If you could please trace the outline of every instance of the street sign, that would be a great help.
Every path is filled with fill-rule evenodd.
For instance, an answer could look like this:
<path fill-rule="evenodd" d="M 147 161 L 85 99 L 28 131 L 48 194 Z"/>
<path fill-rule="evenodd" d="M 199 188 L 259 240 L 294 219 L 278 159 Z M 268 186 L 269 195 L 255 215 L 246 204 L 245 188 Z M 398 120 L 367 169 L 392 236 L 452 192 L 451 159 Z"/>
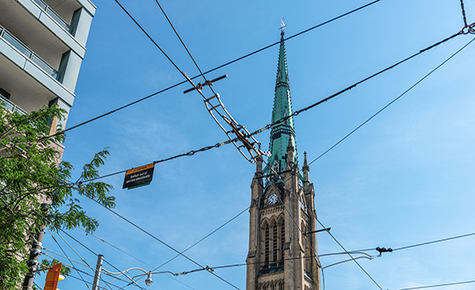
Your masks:
<path fill-rule="evenodd" d="M 136 188 L 137 187 L 147 185 L 152 181 L 154 168 L 154 163 L 139 167 L 126 171 L 126 175 L 125 176 L 123 185 L 123 189 L 127 188 L 128 189 Z"/>

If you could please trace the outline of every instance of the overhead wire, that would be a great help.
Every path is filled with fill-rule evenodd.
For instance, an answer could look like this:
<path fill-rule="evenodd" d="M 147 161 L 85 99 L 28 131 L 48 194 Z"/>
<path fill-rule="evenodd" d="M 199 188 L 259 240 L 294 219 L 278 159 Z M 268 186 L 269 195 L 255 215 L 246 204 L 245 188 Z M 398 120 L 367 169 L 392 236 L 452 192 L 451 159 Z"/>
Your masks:
<path fill-rule="evenodd" d="M 334 240 L 350 257 L 360 268 L 372 281 L 376 286 L 382 290 L 384 290 L 382 288 L 374 279 L 356 260 L 343 246 L 329 231 L 327 231 L 328 233 Z M 292 216 L 291 212 L 288 210 L 280 196 L 278 196 L 278 197 L 286 210 L 289 214 L 289 216 L 300 233 L 303 234 L 299 226 L 295 221 Z M 282 181 L 283 181 L 281 176 L 275 170 L 275 169 L 270 166 L 266 163 L 267 167 L 272 171 L 273 171 L 276 176 Z M 298 200 L 299 198 L 296 192 L 291 189 L 290 188 L 290 193 L 294 194 L 297 198 Z M 323 227 L 321 228 L 326 228 L 319 220 L 315 215 L 315 217 L 316 221 Z M 313 255 L 319 265 L 318 257 L 318 256 L 314 251 Z M 306 243 L 310 243 L 306 235 L 304 235 Z M 269 180 L 270 181 L 269 177 L 265 177 Z M 319 266 L 323 269 L 320 264 Z"/>
<path fill-rule="evenodd" d="M 251 207 L 247 207 L 239 213 L 211 232 L 181 252 L 182 253 L 183 253 L 191 249 L 200 243 L 204 240 L 212 235 L 221 229 L 240 216 L 250 208 Z M 160 265 L 151 271 L 155 271 L 160 268 L 169 263 L 178 257 L 180 256 L 178 255 L 174 256 L 174 257 Z"/>
<path fill-rule="evenodd" d="M 180 41 L 182 45 L 190 57 L 194 64 L 198 70 L 200 74 L 204 79 L 206 82 L 207 80 L 204 74 L 196 61 L 192 55 L 188 48 L 185 44 L 178 32 L 175 28 L 167 14 L 162 6 L 158 0 L 155 0 L 155 1 L 159 7 L 165 17 L 172 28 L 176 35 Z M 212 89 L 211 85 L 210 88 Z M 215 93 L 214 90 L 213 93 Z"/>
<path fill-rule="evenodd" d="M 401 94 L 375 113 L 354 129 L 329 148 L 314 159 L 308 164 L 310 165 L 325 155 L 358 130 L 365 125 L 371 120 L 382 112 L 402 97 L 418 85 L 428 77 L 440 68 L 459 53 L 469 45 L 475 40 L 474 38 L 446 59 L 440 64 L 433 69 Z"/>
<path fill-rule="evenodd" d="M 251 207 L 247 207 L 239 213 L 211 232 L 181 252 L 182 254 L 194 247 L 210 236 L 212 235 L 231 222 L 240 216 L 250 208 Z M 175 259 L 181 255 L 177 255 L 153 269 L 152 272 L 156 271 L 157 270 Z M 142 277 L 138 278 L 141 279 Z M 189 286 L 188 286 L 188 287 L 192 288 Z"/>
<path fill-rule="evenodd" d="M 84 263 L 90 267 L 91 267 L 87 262 L 73 247 L 60 235 L 58 231 L 56 231 L 56 233 L 69 247 Z M 102 282 L 106 283 L 101 276 L 100 279 Z"/>
<path fill-rule="evenodd" d="M 180 253 L 180 252 L 169 245 L 143 229 L 129 220 L 124 217 L 111 209 L 107 207 L 95 199 L 92 198 L 87 195 L 84 195 L 91 200 L 92 200 L 100 205 L 123 219 L 153 238 L 174 251 L 178 253 Z M 65 184 L 67 184 L 75 189 L 80 190 L 79 188 L 75 187 L 74 188 L 75 184 L 70 181 L 61 179 L 61 178 L 38 164 L 26 158 L 27 161 L 48 173 L 49 174 Z M 240 289 L 228 281 L 212 272 L 211 274 L 237 289 Z M 201 265 L 187 256 L 183 254 L 179 254 L 182 256 L 186 258 L 190 261 L 201 267 L 203 267 Z M 74 261 L 78 263 L 80 262 Z M 79 263 L 83 265 L 85 264 Z"/>
<path fill-rule="evenodd" d="M 361 265 L 353 256 L 350 252 L 348 252 L 344 246 L 334 237 L 332 233 L 328 232 L 328 233 L 330 236 L 343 250 L 358 266 L 370 279 L 379 289 L 383 290 L 383 289 L 375 280 Z M 317 218 L 316 219 L 317 221 L 324 229 L 325 227 L 321 221 Z"/>
<path fill-rule="evenodd" d="M 443 242 L 456 239 L 463 238 L 471 236 L 475 236 L 475 233 L 470 233 L 468 234 L 460 235 L 442 239 L 426 242 L 416 244 L 402 247 L 396 248 L 393 249 L 393 252 L 396 251 L 412 248 L 432 244 Z"/>
<path fill-rule="evenodd" d="M 56 239 L 49 229 L 47 229 L 49 233 L 55 242 L 61 250 L 65 256 L 65 258 L 67 258 L 73 266 L 74 268 L 75 266 L 72 259 L 70 259 L 66 253 Z M 80 272 L 77 271 L 78 274 L 83 281 L 87 288 L 90 289 L 88 285 L 84 279 L 83 278 Z M 43 250 L 47 250 L 48 251 L 46 248 L 43 248 Z M 52 252 L 51 250 L 50 252 Z M 89 266 L 88 264 L 87 266 Z M 86 263 L 87 265 L 87 262 Z"/>
<path fill-rule="evenodd" d="M 475 283 L 475 280 L 471 280 L 469 281 L 455 282 L 442 284 L 430 285 L 413 287 L 405 288 L 401 288 L 397 290 L 412 290 L 421 289 L 434 288 L 450 286 L 453 286 L 465 284 Z"/>
<path fill-rule="evenodd" d="M 70 238 L 87 250 L 95 256 L 97 257 L 99 255 L 85 245 L 68 233 L 62 229 L 59 229 Z M 120 271 L 117 267 L 112 264 L 106 259 L 104 257 L 103 261 L 107 264 L 113 268 L 117 271 Z M 123 280 L 122 278 L 116 278 L 116 279 L 121 281 L 128 282 L 127 280 Z M 112 277 L 114 277 L 109 274 L 110 273 L 104 272 L 104 274 Z M 134 284 L 137 287 L 141 289 L 144 289 L 138 285 Z M 128 277 L 129 279 L 131 278 L 129 277 Z"/>
<path fill-rule="evenodd" d="M 97 120 L 121 110 L 153 97 L 157 95 L 165 92 L 188 82 L 189 81 L 185 80 L 146 96 L 100 115 L 63 130 L 51 135 L 43 138 L 51 138 L 65 133 L 69 131 L 77 128 Z M 288 40 L 306 33 L 344 17 L 370 6 L 382 0 L 376 0 L 369 3 L 354 9 L 350 11 L 323 22 L 314 26 L 299 32 L 284 39 Z M 279 44 L 280 40 L 269 45 L 263 47 L 245 55 L 232 60 L 204 72 L 205 75 L 220 69 L 249 57 L 253 55 L 268 49 Z M 201 73 L 195 76 L 189 78 L 193 80 L 201 76 Z"/>
<path fill-rule="evenodd" d="M 95 269 L 90 266 L 78 253 L 78 255 L 84 263 L 80 262 L 74 260 L 69 258 L 59 244 L 58 245 L 61 249 L 65 255 L 64 256 L 48 249 L 44 247 L 41 247 L 41 249 L 51 253 L 67 259 L 71 261 L 72 262 L 70 263 L 75 262 L 83 266 L 92 269 L 95 273 Z M 96 256 L 98 255 L 65 231 L 62 228 L 57 229 L 61 231 L 82 246 L 84 247 Z M 68 265 L 71 269 L 73 269 L 79 271 L 84 274 L 88 274 L 85 272 L 80 270 L 74 266 L 73 265 Z M 104 259 L 104 262 L 108 263 L 109 265 L 118 271 L 120 270 L 114 266 Z M 43 252 L 39 253 L 46 256 L 47 256 L 53 259 L 55 259 L 55 257 L 53 257 Z M 48 220 L 48 217 L 45 216 L 37 211 L 42 217 Z M 129 282 L 127 281 L 119 278 L 118 280 L 124 281 L 125 282 Z M 66 241 L 61 237 L 67 244 L 71 247 L 67 241 Z M 101 276 L 101 281 L 105 283 L 105 282 Z M 137 285 L 135 285 L 141 289 L 143 289 L 143 288 Z M 105 274 L 110 276 L 110 274 L 106 273 Z M 52 237 L 54 236 L 51 233 Z M 67 265 L 63 262 L 62 263 L 66 265 Z M 83 277 L 80 274 L 81 278 Z M 58 236 L 60 236 L 58 232 Z M 72 250 L 76 252 L 74 249 Z M 58 243 L 57 240 L 56 243 Z"/>
<path fill-rule="evenodd" d="M 146 262 L 134 256 L 129 253 L 110 243 L 96 235 L 92 233 L 88 232 L 84 229 L 81 227 L 77 227 L 80 229 L 84 231 L 88 235 L 90 235 L 98 239 L 107 244 L 120 251 L 127 255 L 144 264 L 151 268 L 155 267 Z M 194 288 L 171 276 L 167 274 L 166 275 L 166 276 L 176 281 L 177 282 L 182 284 L 191 289 L 195 289 Z M 131 283 L 127 285 L 131 285 L 133 284 L 136 286 L 134 283 Z M 118 271 L 119 271 L 115 266 L 114 268 Z M 109 264 L 105 259 L 104 261 Z M 153 269 L 152 272 L 154 271 Z M 137 279 L 138 280 L 141 278 Z"/>
<path fill-rule="evenodd" d="M 371 75 L 339 91 L 304 108 L 297 110 L 290 115 L 286 116 L 255 131 L 248 135 L 253 136 L 259 134 L 271 128 L 276 125 L 284 122 L 290 118 L 298 115 L 303 112 L 307 111 L 330 100 L 373 78 L 423 53 L 462 34 L 462 32 L 458 32 L 442 40 L 415 53 L 408 57 Z M 174 159 L 186 156 L 193 156 L 195 153 L 207 151 L 214 148 L 218 148 L 224 145 L 230 144 L 232 142 L 237 140 L 237 138 L 217 143 L 214 145 L 207 146 L 197 150 L 193 150 L 167 158 L 152 162 L 155 164 L 165 162 Z M 360 128 L 385 109 L 400 98 L 432 73 L 431 71 L 430 73 L 401 95 L 364 122 L 359 126 L 325 152 L 312 161 L 311 161 L 309 165 L 330 151 Z M 91 179 L 83 182 L 87 182 L 124 173 L 131 169 L 126 169 L 124 170 L 118 171 Z M 475 23 L 471 25 L 475 27 Z M 439 68 L 438 66 L 435 70 Z"/>
<path fill-rule="evenodd" d="M 118 247 L 112 244 L 100 237 L 94 234 L 87 231 L 83 228 L 81 227 L 77 227 L 82 230 L 88 235 L 90 235 L 96 238 L 114 248 L 125 254 L 142 263 L 150 267 L 151 268 L 153 268 L 153 266 L 146 262 L 134 256 Z"/>
<path fill-rule="evenodd" d="M 122 219 L 136 228 L 152 238 L 160 243 L 178 254 L 193 263 L 199 266 L 200 267 L 204 267 L 201 265 L 197 262 L 186 255 L 181 253 L 176 249 L 170 245 L 144 229 L 128 219 L 111 209 L 106 207 L 99 202 L 94 199 L 90 199 L 100 205 L 109 211 Z M 210 273 L 213 275 L 224 282 L 233 287 L 237 289 L 239 289 L 238 287 L 234 285 L 230 282 L 214 273 Z"/>
<path fill-rule="evenodd" d="M 415 244 L 401 247 L 394 249 L 390 248 L 393 252 L 410 248 L 432 244 L 466 237 L 475 236 L 475 231 L 474 233 L 470 233 L 436 240 L 432 241 Z M 192 273 L 197 271 L 206 270 L 210 268 L 213 269 L 218 269 L 244 266 L 252 264 L 255 265 L 263 264 L 265 262 L 255 262 L 253 263 L 239 263 L 210 267 L 206 268 L 202 268 L 184 272 L 179 274 L 185 274 Z M 359 254 L 361 253 L 368 256 L 375 257 L 363 252 L 372 251 L 376 251 L 377 247 L 376 248 L 372 247 L 374 248 L 361 249 L 342 252 L 330 253 L 317 255 L 320 257 L 347 254 L 347 253 L 354 254 Z M 284 261 L 291 260 L 297 260 L 304 259 L 313 258 L 313 255 L 311 256 L 296 257 L 284 259 Z"/>

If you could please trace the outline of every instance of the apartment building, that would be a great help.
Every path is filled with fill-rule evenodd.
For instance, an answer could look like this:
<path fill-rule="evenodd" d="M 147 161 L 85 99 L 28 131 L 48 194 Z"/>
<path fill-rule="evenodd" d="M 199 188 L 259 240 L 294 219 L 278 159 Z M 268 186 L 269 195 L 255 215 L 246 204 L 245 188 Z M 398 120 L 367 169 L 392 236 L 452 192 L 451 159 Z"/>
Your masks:
<path fill-rule="evenodd" d="M 0 97 L 10 111 L 30 112 L 38 109 L 45 105 L 56 105 L 68 112 L 74 103 L 75 96 L 74 92 L 80 68 L 86 49 L 86 43 L 92 19 L 96 9 L 93 3 L 88 0 L 0 0 Z M 62 120 L 62 128 L 66 125 L 66 120 Z"/>

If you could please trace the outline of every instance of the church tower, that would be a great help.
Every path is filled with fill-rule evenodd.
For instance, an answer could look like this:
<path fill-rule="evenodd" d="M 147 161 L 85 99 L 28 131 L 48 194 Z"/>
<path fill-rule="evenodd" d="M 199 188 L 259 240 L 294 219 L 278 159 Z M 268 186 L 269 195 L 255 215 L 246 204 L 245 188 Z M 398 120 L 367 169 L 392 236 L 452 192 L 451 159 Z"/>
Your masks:
<path fill-rule="evenodd" d="M 309 183 L 309 168 L 306 157 L 301 172 L 298 163 L 293 117 L 289 117 L 286 121 L 276 124 L 272 128 L 270 136 L 270 149 L 271 155 L 268 159 L 263 170 L 264 159 L 259 160 L 256 164 L 256 172 L 251 185 L 251 193 L 249 251 L 246 261 L 247 265 L 246 290 L 320 290 L 320 265 L 317 254 L 316 217 L 313 184 Z M 284 117 L 292 115 L 289 81 L 284 40 L 284 29 L 282 29 L 278 63 L 272 119 L 273 124 Z"/>

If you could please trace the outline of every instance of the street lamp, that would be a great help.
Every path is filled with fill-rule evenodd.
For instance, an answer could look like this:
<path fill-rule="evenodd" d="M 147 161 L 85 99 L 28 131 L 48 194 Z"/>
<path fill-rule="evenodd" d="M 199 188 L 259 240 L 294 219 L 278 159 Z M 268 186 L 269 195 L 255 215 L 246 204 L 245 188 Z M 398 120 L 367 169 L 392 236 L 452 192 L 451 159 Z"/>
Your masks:
<path fill-rule="evenodd" d="M 140 268 L 136 267 L 133 267 L 128 269 L 121 272 L 111 272 L 104 269 L 101 269 L 104 271 L 112 275 L 118 275 L 108 283 L 103 289 L 105 289 L 116 279 L 123 275 L 127 276 L 132 282 L 130 283 L 133 283 L 140 287 L 135 281 L 134 278 L 147 275 L 145 282 L 146 285 L 149 286 L 153 283 L 152 276 L 152 274 L 163 274 L 167 273 L 172 275 L 175 276 L 180 275 L 169 271 L 165 271 L 155 272 L 150 271 L 148 272 Z M 139 270 L 143 272 L 145 274 L 141 274 L 131 277 L 125 273 L 127 273 L 132 270 Z"/>
<path fill-rule="evenodd" d="M 151 285 L 153 281 L 152 282 L 151 274 L 152 276 L 151 270 L 147 275 L 147 277 L 145 281 L 146 285 L 149 286 Z"/>

